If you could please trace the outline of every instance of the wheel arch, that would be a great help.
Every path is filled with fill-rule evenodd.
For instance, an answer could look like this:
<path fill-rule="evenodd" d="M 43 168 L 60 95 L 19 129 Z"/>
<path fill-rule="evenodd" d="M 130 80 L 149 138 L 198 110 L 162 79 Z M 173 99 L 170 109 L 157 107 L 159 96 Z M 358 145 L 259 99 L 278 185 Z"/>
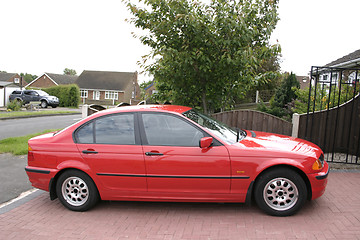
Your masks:
<path fill-rule="evenodd" d="M 247 192 L 251 194 L 251 200 L 255 199 L 254 198 L 254 189 L 258 180 L 260 177 L 268 172 L 278 168 L 287 168 L 292 170 L 299 174 L 300 176 L 304 181 L 306 185 L 307 195 L 307 199 L 311 201 L 312 195 L 311 185 L 310 181 L 304 172 L 300 169 L 294 166 L 285 164 L 279 164 L 277 165 L 273 165 L 268 167 L 264 169 L 258 174 L 253 182 L 253 184 L 250 184 L 250 188 Z"/>
<path fill-rule="evenodd" d="M 42 102 L 40 101 L 46 101 L 47 103 L 48 104 L 49 104 L 49 100 L 46 98 L 42 98 L 38 101 Z"/>
<path fill-rule="evenodd" d="M 57 172 L 56 175 L 50 180 L 49 185 L 49 189 L 50 199 L 52 200 L 56 200 L 54 199 L 58 198 L 56 191 L 56 185 L 59 178 L 64 172 L 71 170 L 75 170 L 83 173 L 87 175 L 91 180 L 94 184 L 101 199 L 101 196 L 97 185 L 93 178 L 85 171 L 81 169 L 75 168 L 64 168 Z"/>

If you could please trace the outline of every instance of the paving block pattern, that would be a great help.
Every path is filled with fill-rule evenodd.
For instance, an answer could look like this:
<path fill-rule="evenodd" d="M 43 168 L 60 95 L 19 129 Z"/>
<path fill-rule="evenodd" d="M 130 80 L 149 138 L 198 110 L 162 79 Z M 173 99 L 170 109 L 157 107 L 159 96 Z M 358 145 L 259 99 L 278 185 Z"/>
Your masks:
<path fill-rule="evenodd" d="M 104 201 L 100 203 L 92 210 L 85 212 L 73 212 L 64 208 L 58 200 L 50 201 L 47 193 L 42 194 L 38 197 L 10 211 L 0 215 L 0 239 L 47 239 L 97 239 L 115 240 L 122 239 L 161 239 L 165 240 L 176 239 L 304 239 L 360 239 L 360 172 L 331 172 L 326 193 L 320 198 L 307 204 L 297 215 L 289 217 L 274 217 L 263 214 L 256 206 L 248 206 L 244 204 L 196 203 L 164 203 L 142 202 L 114 202 Z"/>

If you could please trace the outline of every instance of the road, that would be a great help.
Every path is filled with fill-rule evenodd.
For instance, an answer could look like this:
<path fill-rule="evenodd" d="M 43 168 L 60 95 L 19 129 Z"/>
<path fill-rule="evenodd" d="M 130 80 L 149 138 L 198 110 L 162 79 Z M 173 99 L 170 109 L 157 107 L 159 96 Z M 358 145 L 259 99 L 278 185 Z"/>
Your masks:
<path fill-rule="evenodd" d="M 27 164 L 27 156 L 14 156 L 10 154 L 0 154 L 0 204 L 8 201 L 18 196 L 23 192 L 32 188 L 24 169 Z M 0 140 L 6 138 L 10 137 L 23 136 L 28 134 L 40 132 L 47 129 L 58 129 L 66 127 L 81 119 L 80 113 L 75 115 L 68 115 L 58 116 L 42 117 L 26 118 L 6 120 L 0 120 Z"/>
<path fill-rule="evenodd" d="M 19 156 L 15 156 L 11 154 L 5 153 L 0 155 L 0 204 L 1 204 L 19 196 L 21 193 L 26 191 L 32 188 L 31 184 L 28 179 L 27 175 L 24 169 L 27 164 L 27 155 Z"/>
<path fill-rule="evenodd" d="M 56 116 L 44 117 L 22 118 L 18 119 L 0 120 L 0 140 L 5 138 L 21 136 L 40 132 L 44 130 L 51 129 L 59 129 L 64 128 L 72 124 L 81 119 L 81 114 L 76 114 L 74 115 L 68 115 Z"/>

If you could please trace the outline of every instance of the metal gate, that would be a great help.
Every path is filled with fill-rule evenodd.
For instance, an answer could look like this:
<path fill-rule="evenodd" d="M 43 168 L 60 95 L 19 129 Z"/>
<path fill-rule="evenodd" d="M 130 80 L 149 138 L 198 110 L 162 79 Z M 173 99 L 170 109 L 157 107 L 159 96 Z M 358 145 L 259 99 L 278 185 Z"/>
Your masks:
<path fill-rule="evenodd" d="M 311 67 L 311 79 L 309 87 L 309 91 L 307 113 L 300 125 L 305 127 L 299 130 L 299 137 L 313 142 L 322 148 L 325 153 L 327 161 L 354 164 L 360 164 L 360 104 L 359 89 L 360 69 L 317 67 Z"/>

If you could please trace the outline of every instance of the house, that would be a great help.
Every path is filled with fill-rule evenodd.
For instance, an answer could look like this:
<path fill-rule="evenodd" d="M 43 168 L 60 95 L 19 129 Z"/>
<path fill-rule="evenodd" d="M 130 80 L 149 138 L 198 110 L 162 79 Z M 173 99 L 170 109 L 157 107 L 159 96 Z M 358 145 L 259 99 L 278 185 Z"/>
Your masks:
<path fill-rule="evenodd" d="M 124 102 L 131 104 L 136 104 L 138 101 L 140 93 L 140 89 L 138 83 L 138 72 L 118 72 L 96 71 L 90 71 L 84 70 L 81 74 L 77 79 L 75 83 L 79 86 L 81 98 L 83 103 L 98 103 L 102 104 L 109 103 L 113 104 L 117 103 Z"/>
<path fill-rule="evenodd" d="M 157 89 L 156 91 L 156 86 L 154 85 L 156 85 L 155 81 L 152 81 L 148 86 L 144 88 L 144 99 L 147 100 L 152 96 L 150 95 L 157 93 L 158 91 Z"/>
<path fill-rule="evenodd" d="M 334 61 L 325 65 L 325 67 L 342 68 L 356 68 L 360 67 L 360 49 L 359 49 Z"/>
<path fill-rule="evenodd" d="M 15 90 L 17 90 L 21 88 L 24 84 L 22 83 L 20 75 L 16 73 L 10 73 L 0 72 L 0 107 L 3 107 L 7 105 L 8 103 L 9 95 Z"/>
<path fill-rule="evenodd" d="M 19 87 L 24 87 L 25 83 L 26 82 L 22 83 L 21 80 L 21 76 L 19 74 L 15 73 L 10 73 L 0 72 L 0 81 L 3 82 L 9 82 L 13 83 Z"/>
<path fill-rule="evenodd" d="M 341 78 L 345 83 L 352 83 L 359 82 L 360 76 L 360 49 L 351 53 L 340 58 L 325 65 L 323 69 L 320 70 L 320 74 L 319 79 L 321 83 L 328 85 L 330 84 L 337 85 Z"/>
<path fill-rule="evenodd" d="M 61 74 L 45 73 L 40 76 L 25 86 L 27 88 L 47 88 L 60 85 L 74 84 L 78 76 L 67 75 Z"/>
<path fill-rule="evenodd" d="M 304 89 L 309 88 L 309 76 L 296 76 L 296 79 L 299 81 L 300 85 L 300 89 Z"/>
<path fill-rule="evenodd" d="M 19 90 L 20 88 L 19 86 L 12 82 L 4 81 L 0 81 L 0 107 L 3 107 L 7 105 L 9 101 L 9 95 L 15 90 Z"/>

